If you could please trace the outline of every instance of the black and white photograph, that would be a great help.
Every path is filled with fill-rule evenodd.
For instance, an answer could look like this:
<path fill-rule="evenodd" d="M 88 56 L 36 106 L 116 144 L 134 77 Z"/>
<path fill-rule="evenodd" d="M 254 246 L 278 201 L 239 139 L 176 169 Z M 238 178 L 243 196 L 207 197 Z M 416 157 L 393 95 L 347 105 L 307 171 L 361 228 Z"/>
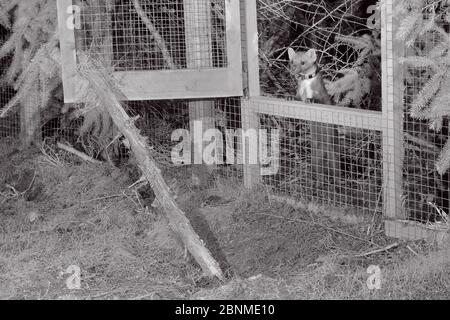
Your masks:
<path fill-rule="evenodd" d="M 346 300 L 450 300 L 450 0 L 0 0 L 0 300 L 111 300 L 144 301 L 160 307 L 164 319 L 180 319 L 249 317 L 287 319 L 288 302 Z"/>

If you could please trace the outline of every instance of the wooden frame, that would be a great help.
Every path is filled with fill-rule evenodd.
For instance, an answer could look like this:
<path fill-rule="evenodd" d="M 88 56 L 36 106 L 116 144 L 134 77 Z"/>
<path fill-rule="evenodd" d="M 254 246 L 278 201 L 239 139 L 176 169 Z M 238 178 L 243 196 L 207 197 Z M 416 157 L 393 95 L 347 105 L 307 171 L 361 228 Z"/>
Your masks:
<path fill-rule="evenodd" d="M 236 96 L 242 96 L 242 69 L 240 35 L 240 14 L 239 1 L 225 0 L 226 20 L 227 54 L 228 66 L 224 68 L 214 68 L 206 69 L 146 71 L 116 72 L 115 75 L 122 90 L 128 100 L 145 100 L 209 98 Z M 77 60 L 76 55 L 75 32 L 66 26 L 73 13 L 70 9 L 73 4 L 73 0 L 57 0 L 59 30 L 64 91 L 64 98 L 66 103 L 72 103 L 80 100 L 77 94 L 80 81 L 76 75 Z"/>

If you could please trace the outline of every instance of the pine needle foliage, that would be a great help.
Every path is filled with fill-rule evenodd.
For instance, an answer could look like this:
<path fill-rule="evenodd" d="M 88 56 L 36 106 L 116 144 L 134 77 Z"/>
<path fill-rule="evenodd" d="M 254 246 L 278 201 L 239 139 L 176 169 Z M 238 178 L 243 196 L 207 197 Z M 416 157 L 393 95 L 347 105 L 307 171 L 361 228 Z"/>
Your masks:
<path fill-rule="evenodd" d="M 10 37 L 0 46 L 0 58 L 10 57 L 11 62 L 6 72 L 3 80 L 13 86 L 17 94 L 0 110 L 0 117 L 5 117 L 15 108 L 21 105 L 29 112 L 41 113 L 42 123 L 67 111 L 63 106 L 63 98 L 59 41 L 57 30 L 57 23 L 56 0 L 1 0 L 0 5 L 0 24 L 10 32 Z M 72 117 L 82 117 L 83 123 L 78 132 L 84 144 L 95 145 L 92 156 L 104 149 L 114 137 L 115 129 L 108 114 L 96 105 L 80 104 L 74 107 Z M 88 9 L 100 1 L 105 1 L 110 6 L 113 0 L 90 0 L 82 3 L 83 8 Z"/>
<path fill-rule="evenodd" d="M 407 45 L 410 55 L 401 60 L 412 70 L 417 70 L 422 72 L 423 77 L 427 79 L 411 103 L 408 111 L 410 116 L 415 119 L 428 121 L 429 128 L 439 133 L 443 127 L 444 119 L 450 115 L 450 70 L 450 7 L 447 1 L 412 0 L 414 1 L 403 1 L 398 4 L 400 12 L 405 13 L 405 17 L 401 23 L 396 37 Z M 442 175 L 450 168 L 450 140 L 448 140 L 441 153 L 436 164 L 437 171 Z"/>
<path fill-rule="evenodd" d="M 7 56 L 11 56 L 11 63 L 5 75 L 5 81 L 13 85 L 17 93 L 6 106 L 0 110 L 0 117 L 4 117 L 15 107 L 20 104 L 29 106 L 29 110 L 41 111 L 50 106 L 58 98 L 62 98 L 59 43 L 56 32 L 56 0 L 3 0 L 0 4 L 0 24 L 10 31 L 11 35 L 0 48 L 0 59 Z"/>

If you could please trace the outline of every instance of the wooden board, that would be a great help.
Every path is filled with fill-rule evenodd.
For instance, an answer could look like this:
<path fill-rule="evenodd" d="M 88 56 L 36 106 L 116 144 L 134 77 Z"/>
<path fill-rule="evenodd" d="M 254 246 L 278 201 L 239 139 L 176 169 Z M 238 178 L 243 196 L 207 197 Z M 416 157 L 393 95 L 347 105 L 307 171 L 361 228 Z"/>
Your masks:
<path fill-rule="evenodd" d="M 434 230 L 421 223 L 411 221 L 391 220 L 385 220 L 385 229 L 386 235 L 391 237 L 396 238 L 407 241 L 411 241 L 424 240 L 431 243 L 435 243 L 441 247 L 447 247 L 450 243 L 450 234 L 449 230 Z"/>
<path fill-rule="evenodd" d="M 291 101 L 281 100 L 277 98 L 265 97 L 250 98 L 248 102 L 249 109 L 253 112 L 289 118 L 320 122 L 324 123 L 378 131 L 383 130 L 384 125 L 383 120 L 383 116 L 381 112 L 371 111 L 334 106 L 306 103 L 298 101 Z"/>

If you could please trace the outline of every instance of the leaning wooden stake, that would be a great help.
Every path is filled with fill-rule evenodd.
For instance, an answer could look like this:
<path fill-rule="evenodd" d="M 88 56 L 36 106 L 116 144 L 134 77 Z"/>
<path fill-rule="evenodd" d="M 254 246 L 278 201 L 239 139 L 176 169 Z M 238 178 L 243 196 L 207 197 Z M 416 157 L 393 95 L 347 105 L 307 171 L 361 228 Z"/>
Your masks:
<path fill-rule="evenodd" d="M 167 215 L 170 227 L 181 239 L 189 252 L 200 266 L 207 276 L 216 277 L 223 281 L 224 277 L 219 265 L 205 246 L 203 242 L 195 232 L 186 216 L 176 203 L 170 189 L 164 180 L 160 170 L 155 162 L 146 139 L 140 133 L 134 123 L 134 119 L 129 117 L 119 100 L 121 96 L 111 76 L 99 62 L 93 61 L 84 55 L 80 53 L 80 63 L 79 74 L 86 82 L 86 93 L 85 98 L 89 101 L 97 101 L 98 106 L 102 105 L 110 115 L 117 127 L 129 142 L 131 151 L 133 152 L 137 161 L 138 165 L 151 186 L 162 210 Z"/>

